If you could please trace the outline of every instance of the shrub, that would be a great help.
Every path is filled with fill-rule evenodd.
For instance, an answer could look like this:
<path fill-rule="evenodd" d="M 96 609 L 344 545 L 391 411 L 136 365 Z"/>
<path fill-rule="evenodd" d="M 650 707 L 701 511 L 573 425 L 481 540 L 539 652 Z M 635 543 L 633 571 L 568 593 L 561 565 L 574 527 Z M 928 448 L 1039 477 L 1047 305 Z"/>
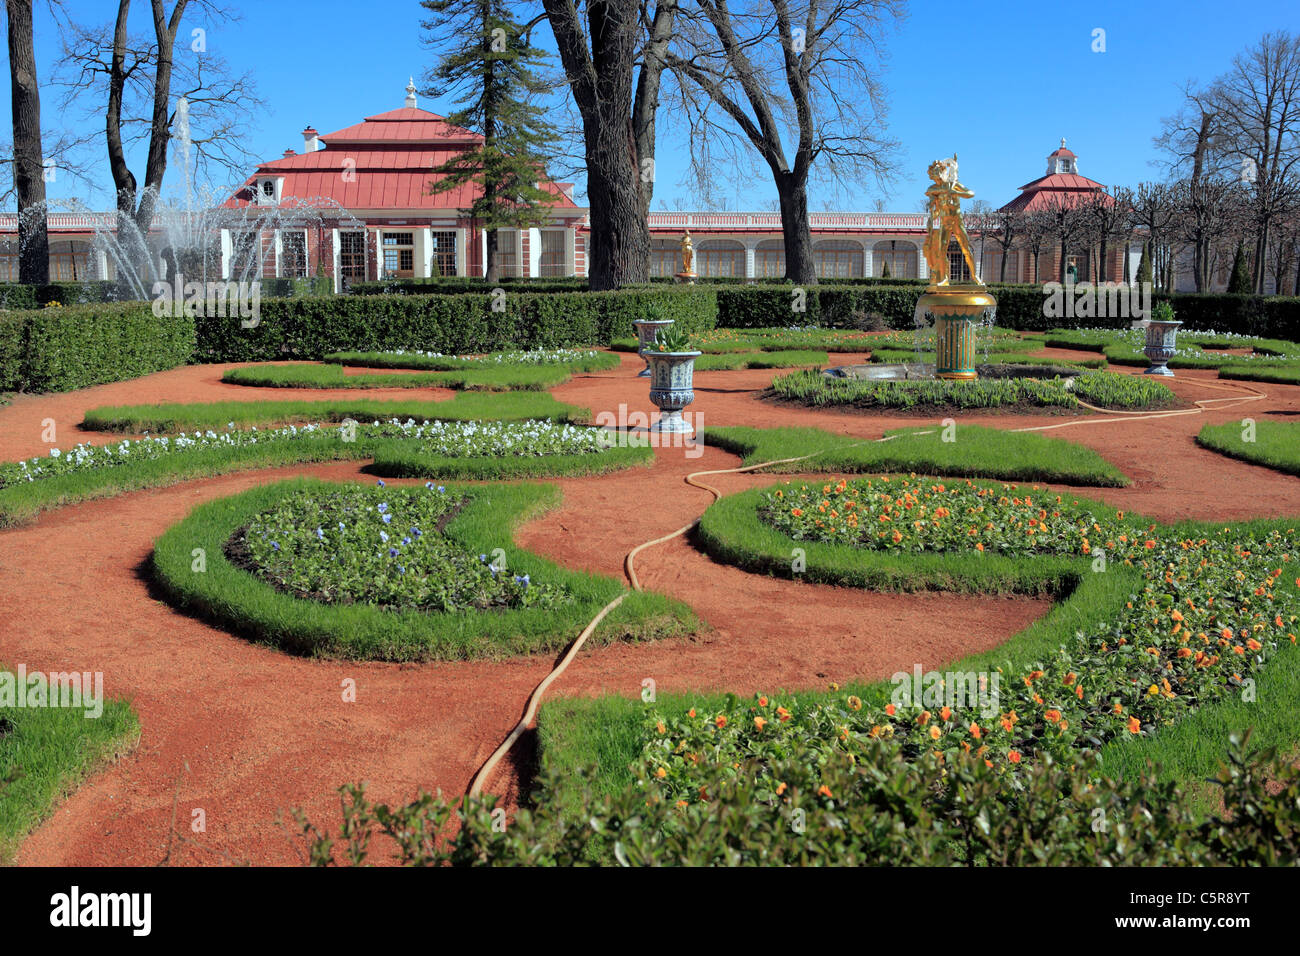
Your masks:
<path fill-rule="evenodd" d="M 69 390 L 136 377 L 186 364 L 195 349 L 195 321 L 187 317 L 155 316 L 150 306 L 143 303 L 104 304 L 26 310 L 0 317 L 0 390 L 48 392 Z"/>
<path fill-rule="evenodd" d="M 198 318 L 197 362 L 262 361 L 284 359 L 318 360 L 339 351 L 427 350 L 449 354 L 474 354 L 514 349 L 553 348 L 610 344 L 615 338 L 631 336 L 633 320 L 644 315 L 652 301 L 666 299 L 678 323 L 690 332 L 714 327 L 717 307 L 712 290 L 688 289 L 667 290 L 640 288 L 613 292 L 507 293 L 504 311 L 494 311 L 492 295 L 380 295 L 313 297 L 262 300 L 260 324 L 244 329 L 237 318 Z"/>

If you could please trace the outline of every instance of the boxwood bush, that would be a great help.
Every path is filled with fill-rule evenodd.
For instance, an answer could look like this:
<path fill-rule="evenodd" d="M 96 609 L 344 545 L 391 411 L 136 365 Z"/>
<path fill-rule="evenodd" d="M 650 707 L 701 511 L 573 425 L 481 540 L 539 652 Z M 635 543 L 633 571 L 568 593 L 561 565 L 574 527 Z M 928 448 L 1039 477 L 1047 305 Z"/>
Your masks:
<path fill-rule="evenodd" d="M 0 315 L 0 390 L 41 392 L 64 391 L 131 378 L 184 365 L 193 354 L 196 342 L 195 321 L 191 318 L 156 317 L 147 303 L 105 303 L 29 310 Z"/>
<path fill-rule="evenodd" d="M 261 361 L 287 359 L 317 360 L 338 351 L 428 350 L 452 355 L 523 349 L 603 345 L 633 334 L 632 320 L 648 315 L 652 302 L 689 331 L 704 331 L 716 323 L 716 300 L 713 290 L 640 288 L 609 292 L 536 293 L 507 291 L 502 311 L 494 311 L 494 297 L 485 291 L 480 295 L 379 295 L 312 297 L 262 300 L 260 324 L 246 330 L 238 318 L 198 318 L 196 362 Z"/>

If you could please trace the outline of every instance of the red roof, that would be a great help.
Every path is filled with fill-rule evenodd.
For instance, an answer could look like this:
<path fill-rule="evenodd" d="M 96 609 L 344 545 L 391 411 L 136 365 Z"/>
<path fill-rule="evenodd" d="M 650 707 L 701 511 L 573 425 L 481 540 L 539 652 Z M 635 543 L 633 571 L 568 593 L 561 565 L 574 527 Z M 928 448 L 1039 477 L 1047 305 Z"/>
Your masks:
<path fill-rule="evenodd" d="M 1060 202 L 1071 205 L 1083 198 L 1099 192 L 1109 201 L 1114 202 L 1104 191 L 1104 185 L 1077 174 L 1057 173 L 1041 177 L 1021 187 L 1021 194 L 1000 209 L 1012 211 L 1032 211 Z"/>
<path fill-rule="evenodd" d="M 436 178 L 431 171 L 466 148 L 482 141 L 482 136 L 446 122 L 445 118 L 425 110 L 407 107 L 365 118 L 363 122 L 320 137 L 326 148 L 265 162 L 224 205 L 231 208 L 254 204 L 256 179 L 267 176 L 283 177 L 282 203 L 293 197 L 301 199 L 330 198 L 346 209 L 399 209 L 458 210 L 468 208 L 481 192 L 472 182 L 446 193 L 430 194 L 428 184 Z M 560 197 L 555 207 L 577 209 L 576 205 L 558 184 L 544 183 L 543 188 Z"/>

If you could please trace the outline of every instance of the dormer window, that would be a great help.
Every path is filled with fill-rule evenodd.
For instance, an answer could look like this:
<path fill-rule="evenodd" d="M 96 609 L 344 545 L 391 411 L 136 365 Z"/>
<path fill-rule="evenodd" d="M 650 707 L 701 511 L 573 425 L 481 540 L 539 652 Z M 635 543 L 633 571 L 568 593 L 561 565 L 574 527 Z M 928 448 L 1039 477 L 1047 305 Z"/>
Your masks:
<path fill-rule="evenodd" d="M 270 180 L 266 180 L 262 182 L 262 193 L 266 200 L 273 200 L 274 196 L 274 183 Z"/>
<path fill-rule="evenodd" d="M 272 177 L 258 178 L 256 190 L 256 204 L 262 206 L 274 206 L 279 204 L 281 197 L 283 177 Z"/>

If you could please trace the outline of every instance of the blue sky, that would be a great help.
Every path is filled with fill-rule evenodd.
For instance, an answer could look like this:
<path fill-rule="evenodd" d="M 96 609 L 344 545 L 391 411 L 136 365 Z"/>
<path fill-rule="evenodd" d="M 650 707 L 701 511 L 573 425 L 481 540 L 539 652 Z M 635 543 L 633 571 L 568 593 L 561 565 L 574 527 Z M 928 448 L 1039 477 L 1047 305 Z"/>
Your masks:
<path fill-rule="evenodd" d="M 1161 118 L 1176 109 L 1186 80 L 1208 80 L 1224 70 L 1232 58 L 1272 29 L 1300 30 L 1300 7 L 1292 0 L 1232 4 L 1165 0 L 1070 2 L 964 2 L 921 0 L 910 5 L 908 19 L 882 39 L 889 56 L 882 79 L 890 92 L 889 135 L 901 143 L 899 176 L 890 197 L 863 181 L 847 196 L 814 189 L 810 206 L 820 210 L 829 199 L 839 208 L 872 209 L 881 197 L 891 210 L 914 211 L 922 198 L 928 161 L 957 151 L 963 180 L 981 198 L 999 206 L 1016 195 L 1017 187 L 1043 174 L 1046 156 L 1064 136 L 1079 157 L 1080 173 L 1112 186 L 1160 177 L 1152 140 Z M 261 158 L 276 158 L 287 148 L 302 149 L 300 130 L 309 123 L 324 133 L 347 126 L 368 115 L 401 106 L 407 77 L 428 67 L 431 55 L 419 43 L 420 7 L 410 0 L 231 0 L 242 21 L 208 30 L 208 48 L 240 71 L 252 70 L 264 107 L 252 120 L 248 149 Z M 680 185 L 686 136 L 670 113 L 660 117 L 659 172 L 655 205 L 690 193 Z M 768 177 L 735 175 L 728 199 L 733 208 L 762 209 L 776 196 Z M 37 0 L 36 55 L 44 84 L 60 45 L 53 21 Z M 117 6 L 110 0 L 65 0 L 72 17 L 87 22 L 109 22 Z M 99 129 L 103 121 L 58 114 L 56 90 L 46 91 L 45 127 L 73 120 L 81 131 Z M 99 135 L 89 156 L 98 164 L 100 191 L 89 196 L 96 205 L 107 206 L 110 185 Z M 133 27 L 148 30 L 147 0 L 136 0 Z M 52 195 L 87 194 L 84 188 L 56 182 Z M 1093 52 L 1094 29 L 1105 30 L 1105 52 Z M 421 106 L 444 114 L 450 104 L 421 98 Z M 537 31 L 543 46 L 553 46 L 548 26 Z M 10 138 L 7 108 L 0 135 Z M 142 159 L 132 165 L 141 176 Z"/>

